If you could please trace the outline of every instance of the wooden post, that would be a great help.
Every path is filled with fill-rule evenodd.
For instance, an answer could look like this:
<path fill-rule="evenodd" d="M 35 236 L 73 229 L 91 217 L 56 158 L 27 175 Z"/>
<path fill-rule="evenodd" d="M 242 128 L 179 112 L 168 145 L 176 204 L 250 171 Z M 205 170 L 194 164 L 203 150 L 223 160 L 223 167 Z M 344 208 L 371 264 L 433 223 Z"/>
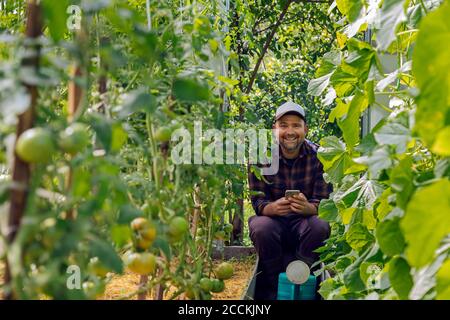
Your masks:
<path fill-rule="evenodd" d="M 12 178 L 14 185 L 10 193 L 10 203 L 8 227 L 6 238 L 7 243 L 10 244 L 14 241 L 20 226 L 22 218 L 25 212 L 27 200 L 29 183 L 31 172 L 30 165 L 22 160 L 15 154 L 14 159 L 12 173 Z M 41 8 L 36 0 L 29 0 L 27 6 L 27 14 L 26 37 L 35 39 L 42 35 L 42 23 Z M 18 117 L 18 123 L 16 133 L 17 138 L 25 131 L 32 128 L 34 120 L 34 114 L 37 102 L 38 94 L 36 86 L 24 84 L 31 98 L 30 107 Z M 24 58 L 21 63 L 22 67 L 30 67 L 36 70 L 39 68 L 40 45 L 34 45 L 35 53 L 33 56 Z M 11 285 L 12 279 L 11 271 L 8 260 L 6 258 L 5 277 L 5 284 L 7 288 L 4 293 L 4 298 L 10 300 L 16 298 L 12 288 L 7 286 Z"/>
<path fill-rule="evenodd" d="M 77 64 L 71 71 L 71 75 L 74 79 L 69 82 L 68 87 L 68 119 L 70 123 L 74 118 L 77 112 L 81 102 L 83 92 L 81 87 L 76 83 L 75 78 L 81 76 L 82 74 L 81 67 Z M 73 177 L 73 171 L 70 167 L 67 177 L 66 190 L 69 191 L 72 185 Z M 76 212 L 73 207 L 67 210 L 65 218 L 71 220 L 75 218 Z"/>

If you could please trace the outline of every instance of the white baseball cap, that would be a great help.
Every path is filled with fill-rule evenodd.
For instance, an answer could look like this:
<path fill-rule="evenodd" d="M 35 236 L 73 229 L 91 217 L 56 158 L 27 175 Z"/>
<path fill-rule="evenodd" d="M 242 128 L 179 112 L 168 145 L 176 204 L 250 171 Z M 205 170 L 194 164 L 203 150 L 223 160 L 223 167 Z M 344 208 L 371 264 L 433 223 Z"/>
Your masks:
<path fill-rule="evenodd" d="M 282 117 L 284 115 L 289 112 L 293 112 L 298 113 L 305 121 L 306 119 L 306 113 L 304 109 L 299 105 L 291 101 L 288 101 L 277 108 L 275 117 L 275 121 Z"/>

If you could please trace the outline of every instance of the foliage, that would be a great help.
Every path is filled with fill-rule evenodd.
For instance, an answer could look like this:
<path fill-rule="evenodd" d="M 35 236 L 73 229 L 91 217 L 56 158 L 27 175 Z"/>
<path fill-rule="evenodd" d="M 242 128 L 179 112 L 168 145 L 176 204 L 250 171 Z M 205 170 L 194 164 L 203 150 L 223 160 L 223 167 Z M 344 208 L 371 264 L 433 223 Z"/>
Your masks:
<path fill-rule="evenodd" d="M 448 46 L 444 45 L 448 40 L 448 17 L 450 6 L 448 2 L 387 0 L 383 1 L 344 1 L 334 1 L 330 11 L 338 11 L 345 17 L 337 27 L 337 45 L 323 56 L 316 72 L 316 78 L 308 84 L 310 93 L 317 96 L 333 93 L 336 105 L 330 114 L 329 121 L 337 123 L 342 131 L 342 140 L 332 136 L 322 139 L 319 155 L 326 172 L 326 179 L 333 183 L 334 189 L 330 199 L 320 203 L 319 216 L 332 224 L 332 236 L 320 250 L 321 259 L 334 275 L 322 285 L 321 294 L 328 299 L 429 299 L 446 297 L 448 265 L 450 222 L 448 215 L 450 194 L 448 150 L 449 112 L 448 95 Z M 387 115 L 360 140 L 360 119 L 369 108 L 382 108 Z M 396 58 L 398 69 L 386 74 L 382 61 L 389 55 Z M 381 96 L 389 98 L 384 102 Z"/>

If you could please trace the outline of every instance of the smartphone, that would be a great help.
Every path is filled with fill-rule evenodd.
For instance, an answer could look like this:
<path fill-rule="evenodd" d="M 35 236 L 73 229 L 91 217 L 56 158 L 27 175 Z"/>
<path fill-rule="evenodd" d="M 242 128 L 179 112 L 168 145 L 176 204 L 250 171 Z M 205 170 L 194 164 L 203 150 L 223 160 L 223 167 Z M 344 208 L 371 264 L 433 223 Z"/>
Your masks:
<path fill-rule="evenodd" d="M 296 195 L 300 194 L 300 190 L 286 190 L 285 193 L 285 198 L 288 198 L 293 196 Z"/>

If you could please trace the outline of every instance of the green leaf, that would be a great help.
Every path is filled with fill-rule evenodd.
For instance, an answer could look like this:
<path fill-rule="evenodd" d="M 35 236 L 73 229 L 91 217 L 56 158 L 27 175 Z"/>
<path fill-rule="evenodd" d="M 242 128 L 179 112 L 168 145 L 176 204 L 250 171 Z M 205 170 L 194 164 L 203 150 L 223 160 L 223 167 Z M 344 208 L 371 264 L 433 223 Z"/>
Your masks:
<path fill-rule="evenodd" d="M 200 83 L 193 79 L 185 78 L 179 78 L 174 81 L 173 86 L 173 91 L 174 95 L 178 100 L 186 102 L 192 102 L 205 101 L 209 99 L 209 90 L 208 86 L 204 84 L 200 84 Z"/>
<path fill-rule="evenodd" d="M 410 130 L 400 123 L 390 122 L 383 126 L 378 130 L 374 133 L 374 137 L 377 142 L 382 145 L 395 145 L 397 153 L 403 153 L 406 151 L 406 147 L 408 143 L 411 139 L 411 134 Z"/>
<path fill-rule="evenodd" d="M 327 179 L 332 182 L 339 183 L 344 176 L 346 171 L 354 164 L 352 159 L 346 151 L 345 144 L 336 137 L 335 136 L 331 136 L 325 138 L 321 140 L 321 146 L 318 151 L 318 158 L 323 164 Z"/>
<path fill-rule="evenodd" d="M 428 292 L 433 289 L 436 285 L 436 276 L 438 271 L 447 257 L 447 253 L 443 253 L 436 258 L 432 263 L 418 270 L 414 274 L 414 285 L 408 297 L 412 300 L 416 300 L 423 299 Z"/>
<path fill-rule="evenodd" d="M 440 130 L 433 145 L 432 150 L 434 152 L 439 155 L 445 156 L 448 157 L 450 156 L 450 126 L 448 126 L 441 130 Z"/>
<path fill-rule="evenodd" d="M 338 210 L 332 199 L 325 199 L 320 202 L 319 206 L 319 210 L 318 210 L 320 218 L 329 222 L 334 222 L 338 216 Z"/>
<path fill-rule="evenodd" d="M 337 99 L 336 102 L 336 107 L 333 108 L 329 115 L 329 119 L 328 120 L 329 122 L 333 122 L 337 119 L 339 119 L 346 115 L 348 113 L 349 105 L 349 104 L 342 102 L 342 100 L 341 99 Z"/>
<path fill-rule="evenodd" d="M 119 214 L 117 221 L 117 223 L 122 224 L 127 224 L 131 222 L 135 218 L 143 216 L 142 212 L 140 210 L 129 204 L 127 204 L 120 207 Z"/>
<path fill-rule="evenodd" d="M 138 89 L 127 94 L 124 100 L 123 105 L 120 111 L 120 117 L 126 117 L 137 111 L 144 111 L 152 113 L 156 110 L 157 105 L 157 101 L 155 96 L 149 93 L 147 93 L 145 89 Z"/>
<path fill-rule="evenodd" d="M 338 97 L 344 97 L 349 96 L 353 92 L 355 87 L 359 80 L 357 76 L 348 72 L 343 69 L 342 64 L 335 71 L 330 78 L 330 83 L 334 88 Z"/>
<path fill-rule="evenodd" d="M 371 178 L 377 178 L 381 170 L 386 169 L 392 166 L 393 162 L 390 155 L 388 150 L 384 147 L 375 150 L 371 155 L 359 157 L 354 159 L 355 163 L 364 164 L 368 166 L 369 173 Z"/>
<path fill-rule="evenodd" d="M 50 0 L 46 0 L 42 2 L 43 6 L 43 10 L 47 26 L 48 26 L 50 34 L 54 41 L 56 42 L 62 39 L 64 35 L 67 30 L 67 23 L 68 15 L 66 11 L 69 5 L 69 0 L 62 0 L 54 1 Z"/>
<path fill-rule="evenodd" d="M 90 241 L 90 247 L 91 255 L 98 257 L 101 262 L 107 267 L 116 273 L 123 273 L 123 266 L 122 261 L 111 244 L 99 238 L 95 238 Z"/>
<path fill-rule="evenodd" d="M 437 297 L 435 297 L 439 300 L 450 300 L 450 261 L 448 258 L 441 267 L 437 274 L 437 286 L 436 284 Z"/>
<path fill-rule="evenodd" d="M 397 206 L 405 210 L 407 205 L 410 198 L 411 194 L 414 189 L 412 166 L 413 168 L 412 156 L 408 156 L 401 160 L 398 165 L 393 168 L 390 173 L 390 188 L 396 192 L 396 198 Z"/>
<path fill-rule="evenodd" d="M 118 152 L 128 139 L 128 135 L 127 133 L 122 126 L 122 124 L 117 122 L 118 123 L 114 123 L 112 127 L 111 142 L 110 150 L 113 152 Z"/>
<path fill-rule="evenodd" d="M 110 121 L 99 115 L 96 115 L 91 118 L 90 124 L 94 130 L 96 134 L 95 136 L 97 141 L 97 143 L 101 144 L 106 151 L 109 151 L 111 146 L 112 132 L 112 126 L 110 122 Z"/>
<path fill-rule="evenodd" d="M 379 15 L 381 20 L 380 24 L 380 28 L 376 34 L 377 36 L 378 49 L 383 50 L 387 50 L 391 43 L 396 39 L 396 35 L 397 29 L 400 23 L 406 20 L 406 16 L 404 6 L 405 0 L 385 0 L 382 5 L 380 15 Z"/>
<path fill-rule="evenodd" d="M 314 79 L 309 82 L 307 90 L 309 95 L 317 96 L 321 95 L 323 92 L 327 87 L 330 81 L 330 78 L 332 74 L 331 73 L 315 79 Z"/>
<path fill-rule="evenodd" d="M 117 247 L 122 247 L 128 243 L 132 236 L 131 228 L 127 225 L 120 225 L 116 224 L 118 225 L 113 225 L 111 228 L 111 237 L 114 243 Z"/>
<path fill-rule="evenodd" d="M 356 292 L 361 291 L 365 289 L 365 284 L 361 278 L 360 273 L 360 262 L 359 264 L 355 262 L 347 268 L 344 272 L 344 277 L 343 275 L 345 285 L 350 291 L 354 291 Z"/>
<path fill-rule="evenodd" d="M 368 248 L 362 255 L 358 257 L 356 261 L 346 268 L 344 272 L 343 278 L 345 286 L 351 291 L 359 292 L 366 289 L 365 283 L 363 281 L 361 277 L 360 271 L 361 264 L 365 261 L 371 261 L 376 257 L 379 250 L 378 246 L 375 244 L 372 248 Z"/>
<path fill-rule="evenodd" d="M 447 123 L 450 100 L 450 52 L 448 44 L 450 40 L 450 4 L 447 0 L 436 10 L 427 15 L 422 21 L 420 27 L 413 55 L 413 73 L 416 78 L 417 84 L 420 90 L 420 94 L 417 101 L 418 105 L 416 113 L 416 122 L 415 129 L 428 146 L 432 146 L 435 139 L 439 132 Z"/>
<path fill-rule="evenodd" d="M 342 14 L 347 16 L 349 22 L 353 22 L 358 18 L 363 7 L 363 2 L 359 0 L 336 0 L 336 4 L 339 10 Z"/>
<path fill-rule="evenodd" d="M 329 299 L 328 298 L 333 291 L 340 287 L 340 285 L 332 278 L 328 278 L 320 284 L 319 294 L 325 299 Z"/>
<path fill-rule="evenodd" d="M 405 240 L 401 231 L 400 226 L 400 218 L 395 218 L 391 220 L 385 220 L 379 223 L 376 229 L 376 237 L 379 245 L 384 254 L 391 256 L 403 253 L 405 246 Z"/>
<path fill-rule="evenodd" d="M 371 209 L 377 198 L 381 195 L 383 191 L 383 187 L 375 180 L 371 180 L 364 176 L 361 178 L 347 190 L 343 193 L 339 195 L 335 196 L 335 200 L 343 204 L 346 208 L 350 207 Z"/>
<path fill-rule="evenodd" d="M 411 266 L 418 267 L 424 266 L 432 260 L 435 252 L 443 238 L 450 233 L 450 220 L 448 215 L 450 211 L 450 181 L 446 179 L 442 179 L 437 182 L 416 191 L 408 205 L 401 226 L 408 246 L 406 252 L 407 259 Z"/>
<path fill-rule="evenodd" d="M 171 258 L 171 252 L 169 243 L 165 240 L 160 238 L 158 238 L 154 241 L 153 246 L 153 248 L 160 249 L 163 254 L 170 260 Z"/>
<path fill-rule="evenodd" d="M 408 296 L 413 286 L 413 280 L 410 271 L 410 267 L 405 259 L 400 257 L 394 257 L 389 263 L 389 279 L 392 286 L 398 295 L 400 299 L 408 299 Z"/>
<path fill-rule="evenodd" d="M 323 138 L 320 142 L 320 146 L 318 150 L 318 159 L 322 162 L 324 166 L 324 170 L 328 169 L 334 161 L 346 152 L 346 146 L 338 137 L 334 136 L 330 136 Z"/>
<path fill-rule="evenodd" d="M 365 247 L 368 244 L 372 242 L 374 238 L 373 238 L 372 234 L 368 231 L 367 227 L 361 223 L 358 223 L 351 225 L 349 229 L 345 235 L 346 241 L 353 249 L 358 251 Z"/>
<path fill-rule="evenodd" d="M 346 116 L 342 119 L 338 120 L 338 124 L 342 131 L 344 139 L 348 147 L 351 148 L 355 146 L 359 141 L 360 134 L 360 130 L 359 119 L 362 111 L 366 109 L 368 105 L 368 101 L 367 97 L 359 93 L 357 93 L 353 98 L 349 106 L 349 110 Z"/>

